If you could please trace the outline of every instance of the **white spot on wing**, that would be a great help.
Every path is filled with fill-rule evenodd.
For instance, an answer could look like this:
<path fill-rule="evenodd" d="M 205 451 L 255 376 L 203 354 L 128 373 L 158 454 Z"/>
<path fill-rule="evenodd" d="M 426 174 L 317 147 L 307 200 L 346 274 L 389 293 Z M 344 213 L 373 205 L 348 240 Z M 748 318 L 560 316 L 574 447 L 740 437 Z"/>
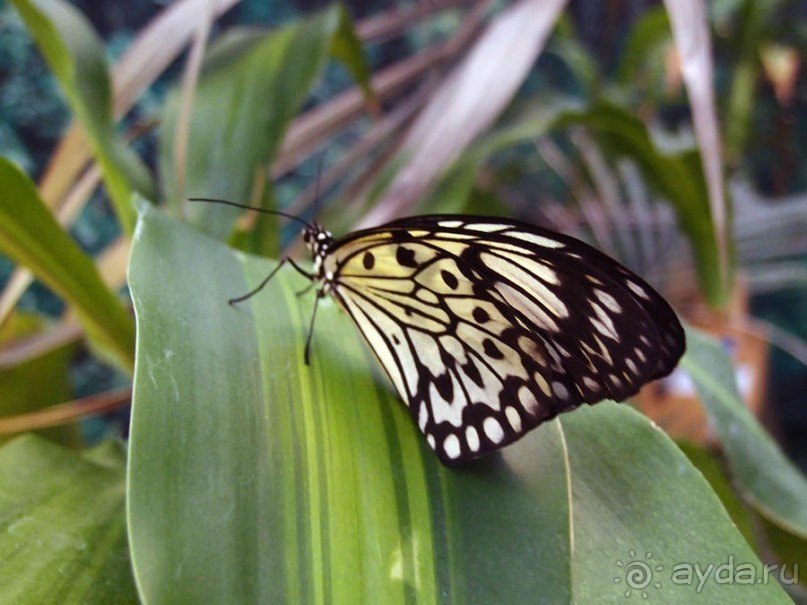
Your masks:
<path fill-rule="evenodd" d="M 596 319 L 592 318 L 591 317 L 590 321 L 597 331 L 606 336 L 613 338 L 613 336 L 602 322 Z"/>
<path fill-rule="evenodd" d="M 509 228 L 507 225 L 491 223 L 469 223 L 465 225 L 465 229 L 470 230 L 484 232 L 489 233 L 503 231 Z"/>
<path fill-rule="evenodd" d="M 638 296 L 646 300 L 649 299 L 647 292 L 638 284 L 630 280 L 627 280 L 626 283 L 630 290 L 631 290 Z"/>
<path fill-rule="evenodd" d="M 522 386 L 518 392 L 518 399 L 523 408 L 530 414 L 537 414 L 540 407 L 539 403 L 530 389 L 526 386 Z"/>
<path fill-rule="evenodd" d="M 534 375 L 534 379 L 536 383 L 542 391 L 548 397 L 552 395 L 552 392 L 547 380 L 539 373 L 537 371 Z"/>
<path fill-rule="evenodd" d="M 603 290 L 597 289 L 595 291 L 595 295 L 597 298 L 606 308 L 615 313 L 619 313 L 623 310 L 616 299 L 610 294 Z"/>
<path fill-rule="evenodd" d="M 595 341 L 599 348 L 601 357 L 610 365 L 613 365 L 613 362 L 608 349 L 607 349 L 602 341 L 595 335 L 594 337 Z"/>
<path fill-rule="evenodd" d="M 509 423 L 513 429 L 516 433 L 520 433 L 522 429 L 522 423 L 521 418 L 517 410 L 513 406 L 509 406 L 505 408 L 505 414 Z"/>
<path fill-rule="evenodd" d="M 552 389 L 557 397 L 564 400 L 568 398 L 569 394 L 568 390 L 565 385 L 557 381 L 552 383 Z"/>
<path fill-rule="evenodd" d="M 470 425 L 466 427 L 466 442 L 469 448 L 473 452 L 478 452 L 480 445 L 479 436 L 475 427 Z"/>
<path fill-rule="evenodd" d="M 443 448 L 446 454 L 449 458 L 454 459 L 458 458 L 461 452 L 460 447 L 460 443 L 459 438 L 453 433 L 448 435 L 445 439 L 443 443 Z"/>
<path fill-rule="evenodd" d="M 587 376 L 586 375 L 583 379 L 583 381 L 584 385 L 590 390 L 595 391 L 599 389 L 599 386 L 597 382 L 593 379 Z"/>
<path fill-rule="evenodd" d="M 592 301 L 591 306 L 599 320 L 599 324 L 592 319 L 592 323 L 596 326 L 594 327 L 604 335 L 609 337 L 618 342 L 619 338 L 612 320 L 605 310 L 598 304 Z"/>
<path fill-rule="evenodd" d="M 483 429 L 487 437 L 495 444 L 500 443 L 504 437 L 503 429 L 497 419 L 492 417 L 487 417 L 483 423 Z"/>
<path fill-rule="evenodd" d="M 562 243 L 544 236 L 539 235 L 522 231 L 510 231 L 507 235 L 513 238 L 519 239 L 538 246 L 555 249 L 563 248 L 566 245 Z"/>

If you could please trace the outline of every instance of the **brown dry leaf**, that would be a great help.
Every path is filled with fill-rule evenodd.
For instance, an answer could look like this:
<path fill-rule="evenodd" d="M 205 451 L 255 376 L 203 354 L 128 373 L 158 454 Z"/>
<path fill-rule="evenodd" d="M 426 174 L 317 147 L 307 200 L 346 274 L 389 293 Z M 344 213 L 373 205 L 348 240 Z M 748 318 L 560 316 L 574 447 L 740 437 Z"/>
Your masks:
<path fill-rule="evenodd" d="M 272 167 L 271 174 L 274 180 L 285 174 L 326 141 L 364 115 L 367 109 L 366 98 L 358 86 L 353 86 L 344 92 L 308 111 L 293 121 L 289 128 L 280 151 Z M 452 58 L 465 47 L 467 41 L 476 31 L 480 18 L 480 7 L 486 3 L 479 3 L 466 19 L 463 28 L 447 41 L 398 62 L 374 74 L 371 79 L 371 86 L 378 102 L 388 102 L 412 85 L 422 79 L 426 72 Z M 356 26 L 361 30 L 362 22 Z"/>
<path fill-rule="evenodd" d="M 665 0 L 665 5 L 670 18 L 676 48 L 679 54 L 681 71 L 687 92 L 694 123 L 694 128 L 709 194 L 709 200 L 719 254 L 723 291 L 728 293 L 729 271 L 727 214 L 721 166 L 722 155 L 714 94 L 714 74 L 709 33 L 707 10 L 704 0 Z"/>
<path fill-rule="evenodd" d="M 140 95 L 181 53 L 199 28 L 200 22 L 204 20 L 211 11 L 214 19 L 220 16 L 241 0 L 181 0 L 171 4 L 147 26 L 140 33 L 115 66 L 113 74 L 114 106 L 115 115 L 119 117 L 123 115 L 129 110 Z"/>
<path fill-rule="evenodd" d="M 49 407 L 33 412 L 4 417 L 0 417 L 0 435 L 4 436 L 63 425 L 76 421 L 83 417 L 99 414 L 117 409 L 128 404 L 131 400 L 132 390 L 127 387 L 85 397 Z"/>
<path fill-rule="evenodd" d="M 104 249 L 102 253 L 97 257 L 96 261 L 102 280 L 111 288 L 116 290 L 122 287 L 125 283 L 128 260 L 131 242 L 127 237 L 121 236 Z"/>
<path fill-rule="evenodd" d="M 324 103 L 308 111 L 291 123 L 278 156 L 272 166 L 271 174 L 274 179 L 278 178 L 290 170 L 322 144 L 366 113 L 366 98 L 358 87 L 354 86 Z M 419 79 L 423 72 L 445 58 L 444 48 L 440 47 L 426 51 L 397 63 L 372 76 L 371 85 L 379 101 L 385 101 L 399 93 L 406 86 Z"/>
<path fill-rule="evenodd" d="M 433 0 L 418 3 L 414 6 L 396 7 L 364 19 L 356 25 L 356 31 L 358 36 L 362 41 L 379 43 L 393 38 L 400 35 L 431 14 L 450 8 L 468 6 L 467 0 Z"/>
<path fill-rule="evenodd" d="M 406 161 L 380 202 L 360 223 L 359 228 L 376 225 L 411 211 L 422 194 L 479 134 L 490 126 L 516 93 L 542 49 L 566 3 L 562 0 L 521 0 L 497 16 L 478 40 L 466 58 L 450 74 L 412 126 L 403 145 L 402 154 Z"/>

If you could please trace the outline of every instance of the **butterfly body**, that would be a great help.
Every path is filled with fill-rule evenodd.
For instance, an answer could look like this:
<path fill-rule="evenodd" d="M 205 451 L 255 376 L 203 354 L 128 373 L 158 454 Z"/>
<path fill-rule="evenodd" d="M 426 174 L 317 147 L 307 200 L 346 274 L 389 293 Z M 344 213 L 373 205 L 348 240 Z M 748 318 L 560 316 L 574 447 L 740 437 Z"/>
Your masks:
<path fill-rule="evenodd" d="M 453 215 L 411 217 L 350 234 L 337 240 L 319 225 L 306 225 L 303 237 L 313 257 L 313 273 L 308 276 L 319 284 L 319 295 L 331 295 L 357 325 L 432 448 L 444 463 L 453 464 L 481 456 L 515 441 L 531 429 L 562 412 L 605 399 L 622 400 L 636 393 L 644 383 L 667 374 L 674 368 L 685 347 L 683 331 L 673 310 L 648 284 L 608 256 L 573 238 L 510 219 Z"/>

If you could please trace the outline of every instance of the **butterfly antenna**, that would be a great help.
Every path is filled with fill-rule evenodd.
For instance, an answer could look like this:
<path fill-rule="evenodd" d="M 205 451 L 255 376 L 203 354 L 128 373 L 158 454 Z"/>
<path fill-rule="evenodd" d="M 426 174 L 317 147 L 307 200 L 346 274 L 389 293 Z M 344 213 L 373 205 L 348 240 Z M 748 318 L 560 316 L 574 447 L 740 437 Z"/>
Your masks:
<path fill-rule="evenodd" d="M 320 202 L 321 196 L 322 175 L 325 158 L 325 153 L 320 158 L 317 167 L 317 174 L 316 183 L 315 194 L 313 202 L 313 209 L 315 218 L 318 214 L 318 206 Z"/>
<path fill-rule="evenodd" d="M 216 203 L 253 211 L 266 214 L 281 216 L 298 222 L 304 225 L 308 228 L 314 228 L 311 224 L 299 217 L 279 211 L 250 206 L 226 200 L 214 198 L 203 198 L 189 198 L 189 202 L 201 202 Z"/>

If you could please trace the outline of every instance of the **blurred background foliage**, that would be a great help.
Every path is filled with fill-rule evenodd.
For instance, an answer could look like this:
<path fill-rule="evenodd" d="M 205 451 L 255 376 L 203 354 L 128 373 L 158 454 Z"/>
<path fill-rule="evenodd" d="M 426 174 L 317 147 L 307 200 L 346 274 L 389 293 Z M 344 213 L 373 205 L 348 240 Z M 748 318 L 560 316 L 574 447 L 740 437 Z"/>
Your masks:
<path fill-rule="evenodd" d="M 113 71 L 112 102 L 109 119 L 92 110 L 104 104 L 86 92 L 75 78 L 93 65 L 79 62 L 74 73 L 55 47 L 49 68 L 30 31 L 36 28 L 26 1 L 0 3 L 0 152 L 38 184 L 45 201 L 89 258 L 94 258 L 108 294 L 125 294 L 125 262 L 134 211 L 127 205 L 131 190 L 139 190 L 170 210 L 173 215 L 245 251 L 277 257 L 281 250 L 297 251 L 292 230 L 279 230 L 276 221 L 186 205 L 188 195 L 219 197 L 318 217 L 338 234 L 415 212 L 508 214 L 583 237 L 634 268 L 660 289 L 689 322 L 712 329 L 731 354 L 749 333 L 772 347 L 755 360 L 754 378 L 764 391 L 755 410 L 800 468 L 807 468 L 807 6 L 796 1 L 719 0 L 707 3 L 713 67 L 680 53 L 689 41 L 667 2 L 613 0 L 569 2 L 558 18 L 547 17 L 552 32 L 542 51 L 521 40 L 498 58 L 512 71 L 512 91 L 491 75 L 487 90 L 492 109 L 465 107 L 449 94 L 439 97 L 444 78 L 470 56 L 491 18 L 510 4 L 445 0 L 426 4 L 347 2 L 366 63 L 356 57 L 355 37 L 331 14 L 334 45 L 261 86 L 261 97 L 240 96 L 217 86 L 211 74 L 220 69 L 250 79 L 256 66 L 245 61 L 244 49 L 263 49 L 258 32 L 295 22 L 325 6 L 324 2 L 243 2 L 198 3 L 196 10 L 210 10 L 163 52 L 155 39 L 138 50 L 158 67 Z M 43 278 L 27 286 L 14 262 L 0 254 L 0 284 L 7 284 L 0 307 L 0 413 L 7 434 L 48 427 L 42 434 L 79 450 L 112 435 L 126 437 L 132 368 L 81 320 L 82 306 Z M 122 64 L 147 27 L 165 13 L 162 2 L 71 2 L 99 34 L 108 62 Z M 90 163 L 70 119 L 76 116 L 112 142 L 92 149 L 101 167 Z M 221 127 L 209 122 L 219 103 L 244 102 L 241 114 Z M 268 134 L 258 141 L 242 137 L 243 147 L 226 138 L 228 131 L 247 134 L 260 115 Z M 466 110 L 467 135 L 447 129 L 445 117 Z M 701 431 L 670 433 L 714 447 L 714 440 Z M 690 389 L 674 376 L 656 397 Z M 713 106 L 692 82 L 714 82 Z M 200 72 L 194 72 L 194 40 L 199 53 L 212 50 Z M 58 276 L 58 257 L 42 260 L 43 274 Z M 104 467 L 119 464 L 119 451 L 91 461 Z M 195 124 L 184 103 L 195 103 L 207 112 Z M 69 183 L 53 183 L 72 156 L 82 165 L 64 170 Z M 242 175 L 220 170 L 244 157 Z M 294 91 L 279 109 L 273 103 L 281 89 Z M 658 421 L 660 403 L 641 408 Z M 743 396 L 744 362 L 735 362 Z"/>

